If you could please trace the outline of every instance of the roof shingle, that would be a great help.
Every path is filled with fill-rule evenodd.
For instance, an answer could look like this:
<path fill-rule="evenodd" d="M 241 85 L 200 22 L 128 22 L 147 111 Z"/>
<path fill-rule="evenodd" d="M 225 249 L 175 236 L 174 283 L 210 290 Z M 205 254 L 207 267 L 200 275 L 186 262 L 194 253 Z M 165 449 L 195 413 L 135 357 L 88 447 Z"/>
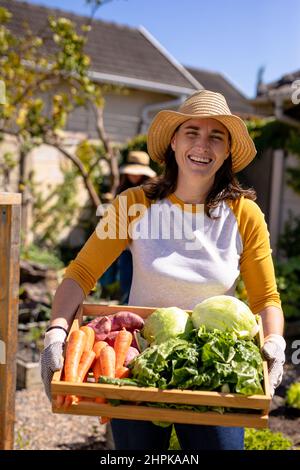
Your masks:
<path fill-rule="evenodd" d="M 165 57 L 163 53 L 150 42 L 139 29 L 94 19 L 85 51 L 91 58 L 91 70 L 101 73 L 110 74 L 174 86 L 194 90 L 196 86 Z M 23 24 L 27 22 L 33 33 L 45 33 L 48 28 L 46 19 L 50 16 L 67 18 L 75 23 L 78 27 L 88 22 L 90 18 L 62 11 L 15 0 L 0 0 L 0 5 L 8 9 L 13 15 L 8 27 L 16 34 L 22 34 Z"/>
<path fill-rule="evenodd" d="M 238 114 L 242 116 L 250 116 L 256 114 L 253 108 L 245 96 L 234 87 L 221 73 L 200 69 L 193 68 L 188 66 L 184 66 L 203 86 L 206 89 L 223 94 L 225 97 L 232 113 Z"/>

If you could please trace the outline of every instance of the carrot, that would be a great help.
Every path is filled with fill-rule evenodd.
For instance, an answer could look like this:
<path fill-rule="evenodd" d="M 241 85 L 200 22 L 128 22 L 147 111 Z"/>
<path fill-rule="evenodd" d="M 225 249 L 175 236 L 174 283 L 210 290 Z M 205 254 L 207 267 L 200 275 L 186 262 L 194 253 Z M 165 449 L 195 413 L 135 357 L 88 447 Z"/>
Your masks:
<path fill-rule="evenodd" d="M 100 352 L 102 348 L 107 346 L 107 342 L 103 341 L 99 341 L 95 342 L 95 343 L 93 347 L 93 350 L 96 354 L 96 358 L 99 358 Z"/>
<path fill-rule="evenodd" d="M 99 357 L 102 349 L 107 346 L 107 343 L 103 341 L 99 341 L 94 344 L 93 350 L 95 353 L 96 354 L 93 365 L 92 366 L 93 374 L 96 382 L 98 382 L 98 380 L 101 374 L 101 365 Z"/>
<path fill-rule="evenodd" d="M 65 365 L 64 372 L 65 370 L 65 380 L 71 382 L 77 382 L 79 364 L 86 344 L 86 335 L 83 331 L 79 330 L 74 330 L 70 335 L 69 340 L 67 344 L 66 350 Z M 75 400 L 75 396 L 67 395 L 65 400 L 64 407 L 66 408 Z"/>
<path fill-rule="evenodd" d="M 84 382 L 86 376 L 94 360 L 96 355 L 94 351 L 84 351 L 81 358 L 78 368 L 78 371 L 77 382 Z M 75 397 L 75 402 L 81 401 L 81 397 Z"/>
<path fill-rule="evenodd" d="M 115 377 L 116 363 L 116 356 L 115 349 L 112 347 L 107 345 L 107 346 L 102 349 L 101 348 L 99 359 L 100 357 L 101 369 L 101 375 L 108 377 L 113 378 Z"/>
<path fill-rule="evenodd" d="M 84 351 L 81 358 L 78 368 L 78 382 L 83 382 L 87 374 L 93 363 L 96 356 L 96 353 L 93 351 Z"/>
<path fill-rule="evenodd" d="M 116 356 L 114 348 L 108 345 L 107 346 L 102 349 L 101 348 L 99 359 L 101 371 L 101 375 L 113 378 L 115 377 L 115 366 Z M 106 399 L 102 397 L 96 397 L 95 402 L 98 403 L 106 403 Z M 100 419 L 100 423 L 103 424 L 107 423 L 110 419 L 106 417 L 101 417 Z"/>
<path fill-rule="evenodd" d="M 68 381 L 75 382 L 78 375 L 78 368 L 81 358 L 83 352 L 85 347 L 86 341 L 86 336 L 84 332 L 80 330 L 76 330 L 71 333 L 66 349 L 65 368 L 65 380 Z"/>
<path fill-rule="evenodd" d="M 123 366 L 133 338 L 132 334 L 123 327 L 115 339 L 114 348 L 116 356 L 116 370 L 122 367 L 124 367 Z"/>
<path fill-rule="evenodd" d="M 83 326 L 79 328 L 82 331 L 86 334 L 86 344 L 84 350 L 85 351 L 90 351 L 93 349 L 95 338 L 95 333 L 93 329 L 91 327 L 87 326 Z"/>
<path fill-rule="evenodd" d="M 128 367 L 122 366 L 116 370 L 115 377 L 118 378 L 125 378 L 129 377 L 130 373 L 130 369 Z"/>

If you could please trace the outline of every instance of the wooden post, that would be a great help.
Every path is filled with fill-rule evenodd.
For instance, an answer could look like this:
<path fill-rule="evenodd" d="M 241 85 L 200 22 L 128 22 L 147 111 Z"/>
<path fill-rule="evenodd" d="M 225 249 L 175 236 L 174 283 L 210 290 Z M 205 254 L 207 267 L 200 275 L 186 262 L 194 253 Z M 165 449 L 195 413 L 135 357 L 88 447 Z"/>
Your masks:
<path fill-rule="evenodd" d="M 18 311 L 19 289 L 19 258 L 20 236 L 21 208 L 21 195 L 17 193 L 0 193 L 0 450 L 6 450 L 13 449 L 14 439 L 15 403 L 16 375 L 16 356 L 18 341 Z"/>

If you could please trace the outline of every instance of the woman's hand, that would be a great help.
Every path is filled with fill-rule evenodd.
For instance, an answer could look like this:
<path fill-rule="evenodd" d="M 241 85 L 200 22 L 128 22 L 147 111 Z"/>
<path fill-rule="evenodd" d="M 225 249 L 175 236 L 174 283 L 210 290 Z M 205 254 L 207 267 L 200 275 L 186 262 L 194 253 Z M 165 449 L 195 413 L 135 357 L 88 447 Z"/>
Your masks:
<path fill-rule="evenodd" d="M 281 335 L 275 334 L 270 334 L 265 338 L 263 347 L 262 348 L 262 354 L 264 358 L 268 363 L 268 370 L 269 376 L 270 392 L 272 398 L 274 396 L 275 390 L 280 384 L 282 380 L 283 372 L 283 366 L 285 362 L 285 352 L 286 343 L 284 339 Z"/>
<path fill-rule="evenodd" d="M 44 345 L 44 349 L 42 352 L 40 357 L 41 375 L 47 397 L 51 402 L 51 383 L 54 372 L 62 368 L 63 360 L 62 356 L 65 342 L 67 334 L 64 330 L 60 329 L 53 329 L 45 334 Z"/>

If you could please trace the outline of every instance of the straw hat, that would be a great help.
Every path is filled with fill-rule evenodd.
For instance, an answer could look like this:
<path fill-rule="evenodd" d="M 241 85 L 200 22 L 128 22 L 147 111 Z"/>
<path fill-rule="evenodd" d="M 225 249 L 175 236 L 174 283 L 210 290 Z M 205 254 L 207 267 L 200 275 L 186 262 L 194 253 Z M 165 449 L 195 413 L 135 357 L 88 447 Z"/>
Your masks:
<path fill-rule="evenodd" d="M 128 156 L 126 164 L 120 167 L 120 174 L 143 175 L 150 177 L 156 176 L 156 172 L 149 167 L 150 161 L 149 155 L 145 152 L 141 151 L 131 151 Z"/>
<path fill-rule="evenodd" d="M 161 164 L 164 164 L 164 156 L 175 130 L 184 122 L 193 118 L 212 118 L 217 120 L 223 124 L 228 130 L 231 136 L 231 149 L 233 172 L 241 171 L 244 168 L 252 161 L 256 154 L 256 148 L 249 134 L 244 121 L 237 116 L 232 114 L 223 95 L 207 90 L 199 90 L 192 95 L 179 107 L 178 111 L 168 110 L 160 111 L 153 120 L 149 128 L 147 142 L 149 154 L 151 158 Z"/>

